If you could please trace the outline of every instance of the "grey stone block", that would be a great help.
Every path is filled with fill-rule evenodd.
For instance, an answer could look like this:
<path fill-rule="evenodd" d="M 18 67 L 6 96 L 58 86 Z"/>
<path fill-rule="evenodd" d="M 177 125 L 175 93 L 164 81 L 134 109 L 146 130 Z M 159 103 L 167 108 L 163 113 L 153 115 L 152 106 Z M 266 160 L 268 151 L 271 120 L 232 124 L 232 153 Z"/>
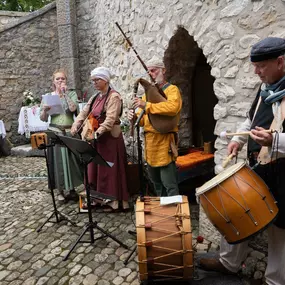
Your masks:
<path fill-rule="evenodd" d="M 59 26 L 58 29 L 58 34 L 60 53 L 60 57 L 63 58 L 75 57 L 76 59 L 78 56 L 78 52 L 76 40 L 76 30 L 75 26 L 71 25 L 67 25 L 65 26 Z"/>
<path fill-rule="evenodd" d="M 58 0 L 56 1 L 57 11 L 57 23 L 59 26 L 69 24 L 76 25 L 76 5 L 75 0 Z"/>
<path fill-rule="evenodd" d="M 26 144 L 28 145 L 23 145 L 15 147 L 14 146 L 11 150 L 11 155 L 16 156 L 23 156 L 27 157 L 38 156 L 44 156 L 44 152 L 43 150 L 33 149 L 32 148 L 30 144 Z"/>

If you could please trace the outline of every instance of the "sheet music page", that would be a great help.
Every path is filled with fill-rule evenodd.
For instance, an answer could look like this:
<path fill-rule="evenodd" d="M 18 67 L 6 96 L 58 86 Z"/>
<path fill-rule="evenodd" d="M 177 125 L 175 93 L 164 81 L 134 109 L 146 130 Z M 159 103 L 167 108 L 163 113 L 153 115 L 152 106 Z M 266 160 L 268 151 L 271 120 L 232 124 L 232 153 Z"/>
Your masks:
<path fill-rule="evenodd" d="M 51 109 L 47 112 L 49 115 L 58 114 L 64 114 L 65 112 L 62 106 L 61 101 L 59 95 L 58 95 L 44 94 L 46 95 L 42 95 L 43 103 L 51 107 Z"/>
<path fill-rule="evenodd" d="M 182 203 L 182 195 L 177 195 L 173 196 L 165 197 L 160 197 L 160 205 L 166 205 L 176 203 Z"/>

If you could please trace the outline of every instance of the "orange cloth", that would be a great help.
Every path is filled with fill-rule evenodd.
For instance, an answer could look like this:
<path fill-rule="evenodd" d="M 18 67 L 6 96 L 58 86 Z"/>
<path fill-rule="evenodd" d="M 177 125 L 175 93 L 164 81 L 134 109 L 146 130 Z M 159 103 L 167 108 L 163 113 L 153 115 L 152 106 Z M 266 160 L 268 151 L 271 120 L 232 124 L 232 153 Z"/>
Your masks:
<path fill-rule="evenodd" d="M 201 163 L 214 158 L 214 154 L 207 154 L 202 151 L 195 151 L 183 156 L 178 156 L 176 162 L 176 166 L 180 169 L 184 169 L 192 167 L 197 165 Z"/>

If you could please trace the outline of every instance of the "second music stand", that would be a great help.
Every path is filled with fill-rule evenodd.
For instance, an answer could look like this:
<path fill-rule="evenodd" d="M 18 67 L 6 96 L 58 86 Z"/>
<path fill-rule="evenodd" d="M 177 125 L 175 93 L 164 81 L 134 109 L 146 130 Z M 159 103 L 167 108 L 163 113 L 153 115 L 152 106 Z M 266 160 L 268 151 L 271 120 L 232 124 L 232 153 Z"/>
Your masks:
<path fill-rule="evenodd" d="M 138 161 L 139 169 L 138 167 L 140 184 L 139 192 L 140 200 L 143 201 L 145 193 L 145 188 L 146 182 L 144 176 L 143 164 L 142 153 L 142 148 L 140 138 L 140 130 L 139 121 L 141 120 L 142 116 L 139 116 L 135 124 L 135 126 L 137 134 L 137 141 L 138 157 Z M 137 245 L 135 245 L 131 252 L 129 254 L 124 262 L 125 266 L 129 261 L 129 260 L 131 257 L 135 252 L 137 248 Z M 129 234 L 136 236 L 136 232 L 132 231 L 128 231 Z"/>
<path fill-rule="evenodd" d="M 38 147 L 39 150 L 44 150 L 44 153 L 47 171 L 48 179 L 48 185 L 51 193 L 53 205 L 54 209 L 52 213 L 43 223 L 40 227 L 38 227 L 36 231 L 40 232 L 46 223 L 50 222 L 54 223 L 58 223 L 61 221 L 65 220 L 72 224 L 73 226 L 77 225 L 73 222 L 66 216 L 62 213 L 58 211 L 55 200 L 54 190 L 54 186 L 52 181 L 51 174 L 50 166 L 48 161 L 47 152 L 47 148 L 51 148 L 53 152 L 53 148 L 56 144 L 60 143 L 59 142 L 56 137 L 56 135 L 52 132 L 46 132 L 50 141 L 49 145 L 45 143 L 44 144 L 40 144 Z M 50 220 L 54 215 L 56 219 L 56 221 L 55 222 Z"/>
<path fill-rule="evenodd" d="M 83 231 L 71 247 L 68 253 L 63 259 L 65 261 L 69 256 L 79 242 L 89 243 L 93 244 L 97 240 L 105 237 L 109 237 L 125 248 L 129 248 L 115 237 L 105 230 L 99 226 L 97 221 L 93 221 L 91 210 L 90 186 L 88 178 L 88 164 L 93 161 L 96 164 L 103 165 L 107 167 L 112 167 L 113 163 L 108 162 L 104 160 L 100 154 L 87 142 L 80 140 L 81 139 L 72 138 L 60 135 L 57 135 L 58 139 L 61 140 L 64 145 L 69 148 L 72 153 L 79 158 L 84 167 L 84 172 L 86 195 L 87 201 L 88 215 L 89 221 L 84 227 Z M 80 241 L 84 235 L 89 229 L 90 235 L 90 241 Z M 98 238 L 94 239 L 94 229 L 98 229 L 103 235 Z"/>

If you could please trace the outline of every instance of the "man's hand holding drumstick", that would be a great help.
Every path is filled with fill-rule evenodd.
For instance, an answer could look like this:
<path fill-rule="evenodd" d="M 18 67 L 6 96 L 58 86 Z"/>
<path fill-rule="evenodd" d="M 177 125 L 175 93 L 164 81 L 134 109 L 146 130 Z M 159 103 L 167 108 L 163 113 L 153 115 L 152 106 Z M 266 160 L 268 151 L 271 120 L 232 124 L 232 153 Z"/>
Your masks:
<path fill-rule="evenodd" d="M 270 146 L 272 145 L 273 137 L 272 132 L 273 134 L 273 130 L 267 130 L 263 128 L 259 127 L 257 127 L 248 132 L 238 133 L 233 133 L 227 134 L 226 132 L 226 136 L 241 135 L 248 135 L 256 142 L 262 146 Z M 231 141 L 228 145 L 227 149 L 228 151 L 228 157 L 224 160 L 223 165 L 224 169 L 226 166 L 230 161 L 233 157 L 237 156 L 238 152 L 240 148 L 240 144 L 239 143 L 235 141 Z M 225 137 L 225 135 L 224 131 L 221 136 Z"/>
<path fill-rule="evenodd" d="M 271 132 L 267 132 L 269 131 L 265 129 L 260 127 L 256 127 L 256 128 L 251 130 L 250 135 L 251 138 L 256 142 L 262 146 L 271 146 L 272 144 L 273 139 L 272 130 Z"/>

